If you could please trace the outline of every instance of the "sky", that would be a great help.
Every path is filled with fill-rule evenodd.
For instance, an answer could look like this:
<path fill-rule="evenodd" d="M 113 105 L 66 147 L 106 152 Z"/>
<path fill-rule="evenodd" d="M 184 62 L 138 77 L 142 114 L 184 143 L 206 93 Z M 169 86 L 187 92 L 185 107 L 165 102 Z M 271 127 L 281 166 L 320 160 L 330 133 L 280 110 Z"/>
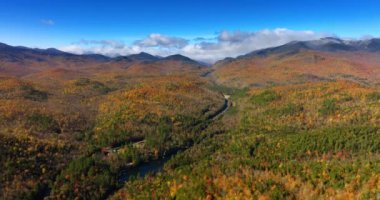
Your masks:
<path fill-rule="evenodd" d="M 97 53 L 112 56 L 134 54 L 142 51 L 157 55 L 164 56 L 178 53 L 205 62 L 214 62 L 225 57 L 233 57 L 247 53 L 254 50 L 280 45 L 295 40 L 312 40 L 327 36 L 358 39 L 372 37 L 380 37 L 380 1 L 376 0 L 210 0 L 135 0 L 25 0 L 0 0 L 0 42 L 15 45 L 43 48 L 53 47 L 66 51 L 79 54 L 88 53 Z"/>

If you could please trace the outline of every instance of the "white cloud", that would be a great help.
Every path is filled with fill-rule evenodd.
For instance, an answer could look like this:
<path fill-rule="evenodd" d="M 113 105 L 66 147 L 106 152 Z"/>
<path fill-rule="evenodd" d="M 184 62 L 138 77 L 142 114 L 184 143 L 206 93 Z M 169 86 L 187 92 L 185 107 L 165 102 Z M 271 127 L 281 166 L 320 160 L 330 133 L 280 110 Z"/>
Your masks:
<path fill-rule="evenodd" d="M 110 56 L 134 54 L 142 51 L 156 55 L 165 56 L 173 54 L 181 54 L 200 61 L 212 63 L 226 57 L 234 57 L 248 53 L 255 50 L 282 45 L 292 41 L 302 41 L 318 39 L 329 35 L 310 31 L 297 31 L 281 28 L 272 30 L 262 30 L 254 32 L 234 31 L 236 32 L 226 31 L 222 31 L 216 34 L 213 40 L 200 37 L 193 39 L 191 44 L 188 39 L 177 37 L 167 36 L 159 34 L 152 34 L 145 38 L 136 41 L 130 45 L 125 45 L 122 41 L 104 40 L 99 41 L 89 40 L 82 40 L 71 45 L 61 48 L 61 50 L 79 54 L 90 53 L 104 54 Z"/>
<path fill-rule="evenodd" d="M 93 45 L 85 45 L 76 43 L 60 48 L 60 50 L 77 54 L 100 54 L 113 57 L 113 56 L 126 55 L 130 54 L 139 53 L 141 49 L 136 49 L 136 48 L 123 45 L 107 44 L 98 42 L 100 43 Z"/>
<path fill-rule="evenodd" d="M 55 22 L 53 20 L 49 19 L 42 19 L 40 22 L 45 25 L 50 26 L 56 25 L 55 24 Z"/>
<path fill-rule="evenodd" d="M 136 45 L 143 47 L 158 47 L 173 48 L 177 48 L 179 49 L 185 47 L 187 44 L 188 46 L 188 40 L 187 40 L 183 38 L 166 36 L 164 35 L 158 34 L 154 33 L 156 34 L 151 34 L 146 38 L 145 39 L 136 41 L 135 44 Z"/>
<path fill-rule="evenodd" d="M 109 40 L 85 40 L 83 39 L 77 42 L 72 43 L 74 44 L 79 45 L 84 45 L 88 46 L 95 45 L 108 46 L 118 49 L 121 49 L 125 47 L 125 43 L 123 41 Z"/>

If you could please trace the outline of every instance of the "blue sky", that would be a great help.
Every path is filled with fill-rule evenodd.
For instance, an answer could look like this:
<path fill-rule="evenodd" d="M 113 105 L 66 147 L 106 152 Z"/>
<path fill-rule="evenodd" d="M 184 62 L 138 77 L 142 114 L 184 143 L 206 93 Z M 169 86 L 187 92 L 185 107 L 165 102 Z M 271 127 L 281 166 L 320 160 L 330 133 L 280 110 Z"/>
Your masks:
<path fill-rule="evenodd" d="M 0 0 L 0 42 L 16 45 L 22 45 L 34 47 L 64 47 L 82 40 L 100 41 L 105 40 L 118 41 L 129 45 L 134 44 L 136 40 L 142 40 L 153 33 L 190 40 L 198 37 L 211 38 L 217 38 L 222 31 L 254 33 L 263 30 L 272 30 L 283 28 L 295 31 L 303 31 L 310 30 L 320 34 L 335 34 L 342 37 L 352 37 L 359 38 L 367 35 L 380 36 L 380 1 L 372 0 L 286 0 L 202 0 L 165 0 L 161 1 L 145 0 L 134 1 L 64 0 Z M 156 50 L 161 46 L 154 46 Z"/>

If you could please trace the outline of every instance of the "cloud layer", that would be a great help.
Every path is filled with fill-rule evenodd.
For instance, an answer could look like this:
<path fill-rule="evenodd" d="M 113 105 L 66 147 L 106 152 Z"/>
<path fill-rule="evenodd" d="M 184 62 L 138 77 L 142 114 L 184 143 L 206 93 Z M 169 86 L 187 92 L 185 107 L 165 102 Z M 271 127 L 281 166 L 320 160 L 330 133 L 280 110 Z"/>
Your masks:
<path fill-rule="evenodd" d="M 222 31 L 218 33 L 212 38 L 205 38 L 199 37 L 192 39 L 162 35 L 163 34 L 151 34 L 145 38 L 136 41 L 131 44 L 126 44 L 122 41 L 106 40 L 82 40 L 65 47 L 60 48 L 61 50 L 79 54 L 95 53 L 110 56 L 126 55 L 145 52 L 155 55 L 164 56 L 175 54 L 181 54 L 200 61 L 211 63 L 226 57 L 234 57 L 248 53 L 255 50 L 282 45 L 292 41 L 302 41 L 318 39 L 330 35 L 308 31 L 295 31 L 282 28 L 271 30 L 262 30 L 254 32 L 234 31 Z"/>

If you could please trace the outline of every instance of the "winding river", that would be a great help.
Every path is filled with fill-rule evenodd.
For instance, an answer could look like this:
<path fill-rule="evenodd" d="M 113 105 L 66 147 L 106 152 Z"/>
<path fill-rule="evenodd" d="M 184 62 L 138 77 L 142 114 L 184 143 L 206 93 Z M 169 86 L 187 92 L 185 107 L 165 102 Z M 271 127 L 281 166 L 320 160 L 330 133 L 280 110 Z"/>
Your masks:
<path fill-rule="evenodd" d="M 182 151 L 187 149 L 176 149 L 171 152 L 167 153 L 165 156 L 160 158 L 161 159 L 154 160 L 147 162 L 142 163 L 132 168 L 126 169 L 127 170 L 122 170 L 119 175 L 119 181 L 120 183 L 124 183 L 128 181 L 131 177 L 144 177 L 149 174 L 154 174 L 163 170 L 165 163 L 178 153 Z M 229 95 L 224 95 L 224 103 L 222 107 L 216 112 L 213 114 L 209 116 L 209 121 L 213 121 L 217 119 L 225 113 L 229 108 L 231 104 L 229 100 Z"/>

